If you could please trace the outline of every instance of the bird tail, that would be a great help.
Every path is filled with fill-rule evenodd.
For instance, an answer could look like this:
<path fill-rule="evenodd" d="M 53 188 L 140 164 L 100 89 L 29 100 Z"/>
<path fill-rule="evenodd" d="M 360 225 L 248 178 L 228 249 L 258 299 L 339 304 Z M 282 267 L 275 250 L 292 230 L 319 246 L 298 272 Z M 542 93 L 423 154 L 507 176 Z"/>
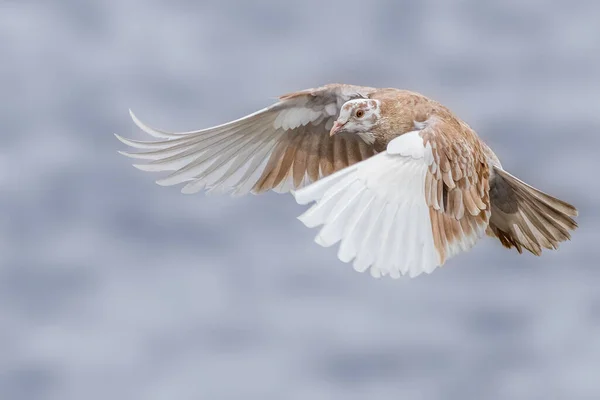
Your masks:
<path fill-rule="evenodd" d="M 490 187 L 491 215 L 489 225 L 486 232 L 490 236 L 498 238 L 504 247 L 510 248 L 515 247 L 520 254 L 523 248 L 536 255 L 541 255 L 542 248 L 551 249 L 557 249 L 560 242 L 571 239 L 570 231 L 577 228 L 577 224 L 571 217 L 578 216 L 578 211 L 574 206 L 547 194 L 527 184 L 498 167 L 494 167 Z"/>

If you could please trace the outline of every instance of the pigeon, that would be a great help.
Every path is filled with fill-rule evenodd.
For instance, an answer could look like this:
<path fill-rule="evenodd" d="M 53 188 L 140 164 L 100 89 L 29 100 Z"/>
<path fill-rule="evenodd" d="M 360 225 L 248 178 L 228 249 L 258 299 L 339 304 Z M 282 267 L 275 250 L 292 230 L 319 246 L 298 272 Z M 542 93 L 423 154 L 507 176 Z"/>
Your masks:
<path fill-rule="evenodd" d="M 498 239 L 503 246 L 521 253 L 525 250 L 539 257 L 544 249 L 557 249 L 560 242 L 571 239 L 571 232 L 578 226 L 573 218 L 579 214 L 575 207 L 531 186 L 504 170 L 498 158 L 470 126 L 442 104 L 417 92 L 392 88 L 376 88 L 343 84 L 330 84 L 283 95 L 272 105 L 239 119 L 202 130 L 174 133 L 151 128 L 143 123 L 130 111 L 134 124 L 158 141 L 138 141 L 116 136 L 123 144 L 143 152 L 118 152 L 142 162 L 133 166 L 143 171 L 171 172 L 157 181 L 160 186 L 184 184 L 181 191 L 190 194 L 202 191 L 235 195 L 258 194 L 271 190 L 280 193 L 291 192 L 298 204 L 312 204 L 298 219 L 309 228 L 321 227 L 315 241 L 326 248 L 339 243 L 338 258 L 360 272 L 369 271 L 373 277 L 415 277 L 423 273 L 429 274 L 457 254 L 468 251 L 485 235 Z"/>

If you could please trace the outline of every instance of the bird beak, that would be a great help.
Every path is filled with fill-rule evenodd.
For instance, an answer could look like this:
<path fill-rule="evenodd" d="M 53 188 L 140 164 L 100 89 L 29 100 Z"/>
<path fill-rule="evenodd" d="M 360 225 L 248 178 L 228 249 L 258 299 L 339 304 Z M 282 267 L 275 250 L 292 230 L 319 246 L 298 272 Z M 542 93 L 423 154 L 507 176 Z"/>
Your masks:
<path fill-rule="evenodd" d="M 339 121 L 335 121 L 333 126 L 330 131 L 330 137 L 334 135 L 340 131 L 346 123 L 340 123 Z"/>

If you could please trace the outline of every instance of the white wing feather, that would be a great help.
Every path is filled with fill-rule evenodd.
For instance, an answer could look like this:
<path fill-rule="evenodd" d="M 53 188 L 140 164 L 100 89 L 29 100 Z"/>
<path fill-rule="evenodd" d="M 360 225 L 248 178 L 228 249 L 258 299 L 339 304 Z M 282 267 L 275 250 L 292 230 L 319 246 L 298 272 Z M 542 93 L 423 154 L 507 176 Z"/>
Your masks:
<path fill-rule="evenodd" d="M 302 126 L 315 121 L 324 113 L 301 107 L 285 109 L 278 113 L 270 112 L 271 107 L 259 111 L 248 116 L 232 122 L 203 130 L 180 133 L 168 133 L 151 128 L 144 124 L 131 113 L 132 119 L 140 129 L 152 136 L 168 140 L 153 142 L 143 142 L 126 139 L 116 134 L 119 140 L 133 148 L 152 151 L 140 153 L 119 152 L 127 157 L 145 160 L 146 164 L 133 164 L 139 170 L 156 172 L 173 171 L 170 175 L 157 181 L 158 185 L 166 186 L 187 183 L 182 189 L 183 193 L 189 194 L 198 192 L 205 188 L 217 192 L 233 192 L 233 194 L 244 194 L 249 192 L 263 171 L 271 153 L 284 131 Z"/>
<path fill-rule="evenodd" d="M 323 226 L 315 240 L 320 245 L 327 247 L 341 241 L 337 258 L 344 262 L 352 261 L 355 269 L 362 272 L 368 269 L 375 278 L 386 274 L 396 279 L 402 275 L 416 276 L 424 272 L 429 274 L 440 265 L 440 258 L 434 246 L 429 209 L 426 203 L 424 189 L 427 169 L 432 160 L 430 149 L 425 147 L 417 131 L 402 135 L 390 142 L 386 151 L 344 169 L 292 193 L 299 204 L 316 203 L 298 218 L 308 227 Z"/>

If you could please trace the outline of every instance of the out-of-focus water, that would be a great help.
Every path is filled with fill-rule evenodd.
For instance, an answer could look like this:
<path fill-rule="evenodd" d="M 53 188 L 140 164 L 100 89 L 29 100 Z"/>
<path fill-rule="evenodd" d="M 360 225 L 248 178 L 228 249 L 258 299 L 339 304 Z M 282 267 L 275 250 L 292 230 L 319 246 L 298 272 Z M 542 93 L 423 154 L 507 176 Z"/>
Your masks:
<path fill-rule="evenodd" d="M 107 0 L 102 2 L 7 0 L 0 2 L 0 394 L 2 400 L 140 399 L 159 400 L 274 399 L 600 399 L 600 279 L 597 206 L 600 189 L 596 178 L 600 135 L 600 3 L 593 1 L 353 1 L 252 2 Z M 268 105 L 279 94 L 332 82 L 399 87 L 419 91 L 445 103 L 473 126 L 498 153 L 506 169 L 539 188 L 574 203 L 581 211 L 573 241 L 539 258 L 507 251 L 488 239 L 432 275 L 410 281 L 374 280 L 337 261 L 335 248 L 324 249 L 312 243 L 315 233 L 295 219 L 304 209 L 289 195 L 271 194 L 238 198 L 181 195 L 177 189 L 155 186 L 155 176 L 135 170 L 115 151 L 124 148 L 112 134 L 143 138 L 128 118 L 128 107 L 151 126 L 176 131 L 196 129 L 231 120 Z"/>

